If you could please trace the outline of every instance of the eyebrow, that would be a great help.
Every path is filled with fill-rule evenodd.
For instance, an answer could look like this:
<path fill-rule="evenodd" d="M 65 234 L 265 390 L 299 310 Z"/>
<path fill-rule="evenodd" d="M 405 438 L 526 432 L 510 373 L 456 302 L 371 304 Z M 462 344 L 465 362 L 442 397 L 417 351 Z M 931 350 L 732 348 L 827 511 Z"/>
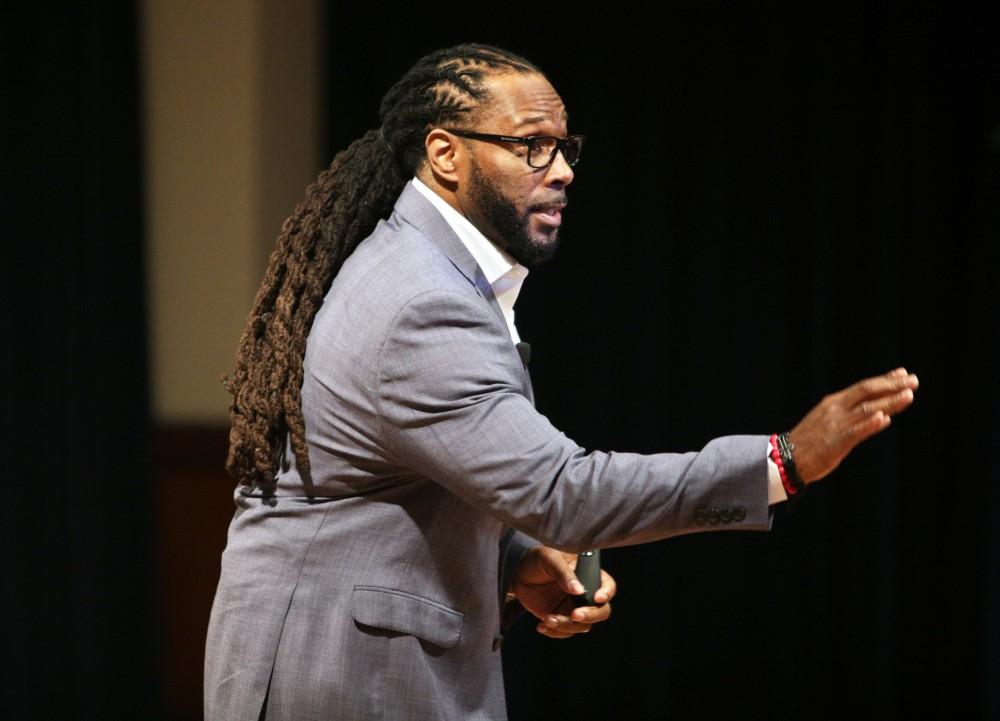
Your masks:
<path fill-rule="evenodd" d="M 539 116 L 532 116 L 521 120 L 516 126 L 517 127 L 542 122 L 550 118 L 546 115 L 541 115 Z M 561 120 L 568 122 L 569 116 L 568 112 L 564 110 L 560 115 Z"/>

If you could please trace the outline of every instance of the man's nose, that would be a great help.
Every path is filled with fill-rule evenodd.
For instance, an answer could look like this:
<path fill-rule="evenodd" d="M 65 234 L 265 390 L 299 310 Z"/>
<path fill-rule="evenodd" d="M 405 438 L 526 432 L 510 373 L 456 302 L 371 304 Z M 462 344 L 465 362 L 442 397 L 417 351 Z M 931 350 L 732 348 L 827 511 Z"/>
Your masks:
<path fill-rule="evenodd" d="M 566 161 L 561 150 L 558 150 L 546 173 L 545 180 L 546 184 L 551 185 L 557 184 L 562 186 L 569 185 L 572 181 L 574 177 L 574 173 L 572 169 Z"/>

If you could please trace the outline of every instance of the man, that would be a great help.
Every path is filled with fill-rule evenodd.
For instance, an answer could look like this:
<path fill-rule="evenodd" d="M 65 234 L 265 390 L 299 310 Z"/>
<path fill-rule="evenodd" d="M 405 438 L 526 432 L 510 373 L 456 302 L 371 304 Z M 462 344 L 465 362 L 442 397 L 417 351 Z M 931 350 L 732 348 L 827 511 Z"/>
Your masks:
<path fill-rule="evenodd" d="M 707 528 L 767 529 L 770 504 L 829 473 L 851 449 L 911 403 L 917 379 L 901 369 L 827 397 L 780 443 L 763 435 L 717 438 L 696 454 L 585 453 L 532 407 L 530 381 L 518 350 L 513 305 L 525 268 L 552 257 L 582 139 L 568 135 L 566 108 L 544 75 L 532 63 L 496 47 L 464 45 L 423 57 L 385 96 L 380 125 L 337 156 L 284 227 L 243 336 L 231 388 L 234 395 L 229 470 L 241 481 L 207 641 L 206 719 L 504 719 L 499 653 L 501 610 L 522 605 L 539 619 L 539 632 L 560 638 L 583 632 L 607 617 L 615 583 L 605 575 L 595 605 L 572 611 L 572 596 L 579 595 L 569 551 L 646 542 Z"/>

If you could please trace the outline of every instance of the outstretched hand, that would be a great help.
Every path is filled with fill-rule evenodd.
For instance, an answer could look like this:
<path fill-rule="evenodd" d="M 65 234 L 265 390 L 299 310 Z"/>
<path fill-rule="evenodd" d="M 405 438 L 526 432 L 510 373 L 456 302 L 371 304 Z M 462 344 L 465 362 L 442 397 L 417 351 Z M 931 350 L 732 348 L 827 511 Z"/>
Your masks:
<path fill-rule="evenodd" d="M 793 456 L 799 475 L 807 484 L 819 480 L 834 470 L 847 455 L 864 440 L 884 430 L 890 423 L 891 416 L 905 410 L 913 401 L 918 382 L 916 375 L 910 374 L 902 367 L 886 374 L 863 380 L 841 391 L 824 397 L 789 434 L 794 450 Z"/>
<path fill-rule="evenodd" d="M 584 588 L 575 575 L 576 555 L 537 545 L 526 553 L 514 577 L 511 589 L 523 607 L 539 619 L 537 632 L 552 638 L 567 638 L 577 634 L 589 632 L 593 624 L 607 620 L 611 613 L 610 601 L 616 593 L 616 584 L 613 578 L 602 569 L 601 574 L 602 579 L 601 586 L 594 594 L 596 606 L 575 606 L 573 597 L 584 594 Z"/>

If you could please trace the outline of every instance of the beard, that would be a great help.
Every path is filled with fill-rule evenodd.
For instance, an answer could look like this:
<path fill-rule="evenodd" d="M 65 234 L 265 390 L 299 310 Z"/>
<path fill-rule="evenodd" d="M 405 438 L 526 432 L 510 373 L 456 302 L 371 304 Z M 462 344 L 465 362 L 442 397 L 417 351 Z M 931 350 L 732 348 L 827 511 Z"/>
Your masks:
<path fill-rule="evenodd" d="M 528 268 L 533 268 L 546 262 L 555 255 L 559 243 L 558 234 L 559 228 L 551 228 L 545 240 L 539 240 L 532 237 L 530 228 L 531 212 L 544 206 L 533 206 L 522 214 L 517 208 L 482 172 L 474 160 L 471 166 L 469 192 L 471 198 L 496 235 L 496 239 L 492 239 L 520 264 Z"/>

